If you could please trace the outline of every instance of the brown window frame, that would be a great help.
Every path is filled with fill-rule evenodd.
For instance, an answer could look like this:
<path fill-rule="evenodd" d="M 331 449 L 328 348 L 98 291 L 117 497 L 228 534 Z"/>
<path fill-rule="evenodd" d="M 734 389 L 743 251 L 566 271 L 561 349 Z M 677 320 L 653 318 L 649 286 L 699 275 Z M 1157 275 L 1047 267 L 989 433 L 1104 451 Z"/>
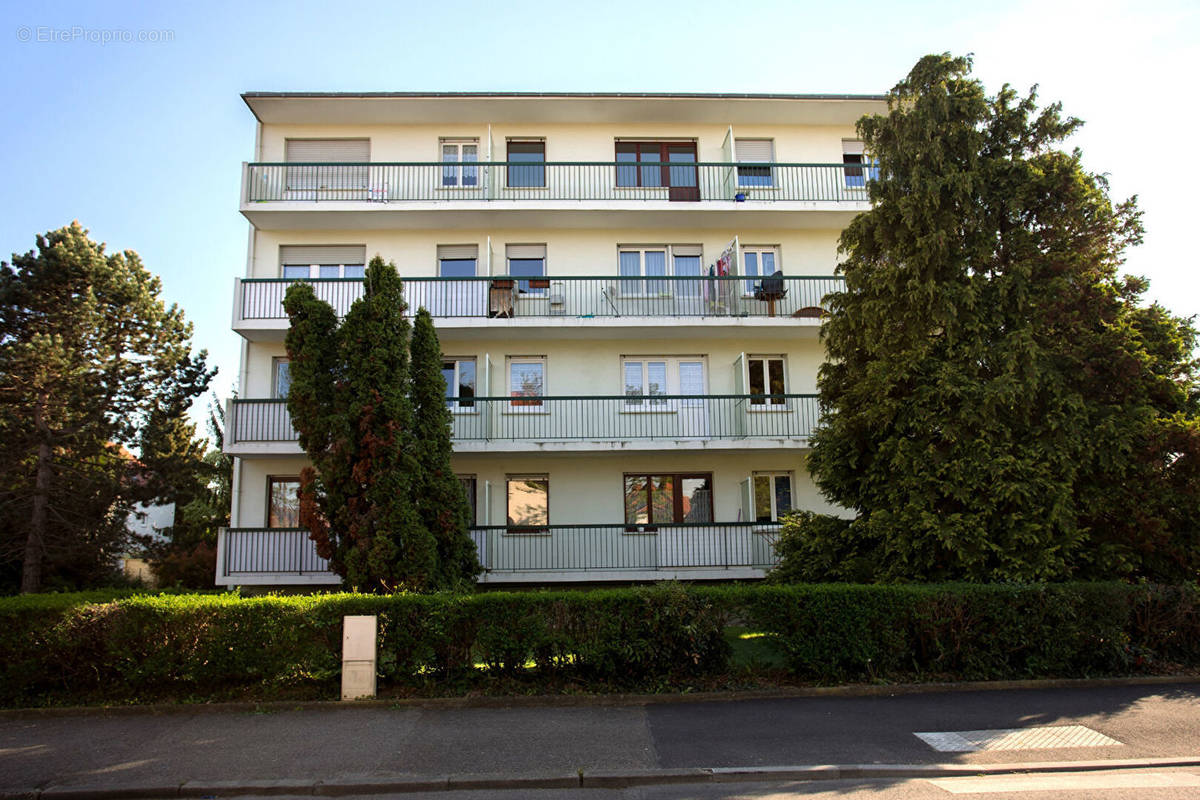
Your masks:
<path fill-rule="evenodd" d="M 299 500 L 298 495 L 300 484 L 300 477 L 297 475 L 289 476 L 268 476 L 266 490 L 266 510 L 265 519 L 267 528 L 282 528 L 283 526 L 273 524 L 273 507 L 272 500 L 274 483 L 292 483 L 296 484 L 297 498 L 297 518 L 296 527 L 300 527 L 299 518 Z"/>
<path fill-rule="evenodd" d="M 616 173 L 616 185 L 620 188 L 671 188 L 670 173 L 671 166 L 682 167 L 687 165 L 683 163 L 671 165 L 669 161 L 668 147 L 690 147 L 694 159 L 698 162 L 698 149 L 695 141 L 680 140 L 674 141 L 657 141 L 653 140 L 639 141 L 615 141 L 614 148 L 614 160 L 617 164 Z M 646 186 L 642 181 L 642 166 L 641 157 L 643 148 L 657 148 L 659 157 L 655 160 L 661 164 L 660 169 L 659 183 L 651 186 Z M 635 147 L 635 162 L 620 162 L 617 157 L 623 147 Z M 635 173 L 635 183 L 621 183 L 622 170 L 631 168 Z"/>
<path fill-rule="evenodd" d="M 650 531 L 656 529 L 656 525 L 682 524 L 684 515 L 683 510 L 683 493 L 677 490 L 673 499 L 672 519 L 668 521 L 656 521 L 653 517 L 653 507 L 649 494 L 650 479 L 657 477 L 671 477 L 679 486 L 684 479 L 699 479 L 706 480 L 709 486 L 708 507 L 708 517 L 710 521 L 714 519 L 712 490 L 713 484 L 713 472 L 651 472 L 645 473 L 622 473 L 622 496 L 623 516 L 625 516 L 625 486 L 629 478 L 641 478 L 646 480 L 646 504 L 648 519 L 647 523 L 630 522 L 627 518 L 625 522 L 627 531 L 638 530 Z"/>

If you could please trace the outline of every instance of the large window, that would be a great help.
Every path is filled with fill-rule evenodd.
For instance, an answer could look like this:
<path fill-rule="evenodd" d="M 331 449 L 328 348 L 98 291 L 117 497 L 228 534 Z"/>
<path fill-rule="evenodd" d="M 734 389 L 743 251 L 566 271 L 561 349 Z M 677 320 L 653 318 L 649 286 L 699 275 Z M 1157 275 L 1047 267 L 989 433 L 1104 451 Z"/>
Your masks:
<path fill-rule="evenodd" d="M 295 279 L 322 278 L 361 278 L 365 275 L 366 245 L 280 245 L 281 277 Z"/>
<path fill-rule="evenodd" d="M 549 525 L 549 480 L 547 475 L 510 475 L 506 477 L 507 517 L 507 525 L 511 527 L 524 528 L 543 528 Z"/>
<path fill-rule="evenodd" d="M 622 361 L 622 374 L 625 399 L 625 410 L 679 408 L 680 402 L 664 400 L 661 395 L 686 395 L 699 397 L 705 393 L 705 362 L 703 357 L 651 356 L 623 356 Z M 695 403 L 685 398 L 681 405 L 686 408 L 695 407 Z"/>
<path fill-rule="evenodd" d="M 507 186 L 512 187 L 545 187 L 545 142 L 541 140 L 531 141 L 509 140 L 507 144 L 507 158 L 510 163 L 507 172 Z"/>
<path fill-rule="evenodd" d="M 743 272 L 748 278 L 745 282 L 744 291 L 746 295 L 752 296 L 755 292 L 760 279 L 771 275 L 779 269 L 778 249 L 773 246 L 755 246 L 747 245 L 742 247 L 742 260 Z"/>
<path fill-rule="evenodd" d="M 513 356 L 508 358 L 508 376 L 510 403 L 510 409 L 541 409 L 543 405 L 542 397 L 545 393 L 546 361 L 545 356 Z"/>
<path fill-rule="evenodd" d="M 476 362 L 474 358 L 444 358 L 442 365 L 442 375 L 446 383 L 447 406 L 452 410 L 466 410 L 475 408 L 473 400 L 476 394 Z"/>
<path fill-rule="evenodd" d="M 299 499 L 298 495 L 300 484 L 298 477 L 268 477 L 267 528 L 299 528 Z"/>
<path fill-rule="evenodd" d="M 752 477 L 753 485 L 755 518 L 757 522 L 776 522 L 784 514 L 792 510 L 793 506 L 792 493 L 792 476 L 790 472 L 755 472 Z"/>
<path fill-rule="evenodd" d="M 437 245 L 438 271 L 439 277 L 448 278 L 464 278 L 475 277 L 477 272 L 478 252 L 478 245 L 472 244 L 464 245 Z"/>
<path fill-rule="evenodd" d="M 668 142 L 650 141 L 644 142 L 620 141 L 615 144 L 616 161 L 618 165 L 616 171 L 616 186 L 621 187 L 697 187 L 696 160 L 696 145 L 691 142 Z"/>
<path fill-rule="evenodd" d="M 286 399 L 290 391 L 291 376 L 290 375 L 290 361 L 286 358 L 272 358 L 272 397 L 276 399 Z"/>
<path fill-rule="evenodd" d="M 774 161 L 773 139 L 735 139 L 736 158 L 739 163 L 757 164 L 761 166 L 738 166 L 738 186 L 743 187 L 769 187 L 774 185 L 771 166 L 763 166 Z"/>
<path fill-rule="evenodd" d="M 442 187 L 478 187 L 478 163 L 479 145 L 477 139 L 440 139 L 441 160 L 443 164 L 442 173 Z"/>
<path fill-rule="evenodd" d="M 642 406 L 644 397 L 650 406 L 665 406 L 668 401 L 654 397 L 667 394 L 667 376 L 668 362 L 664 360 L 625 358 L 623 362 L 624 392 L 627 406 Z"/>
<path fill-rule="evenodd" d="M 524 295 L 545 296 L 550 283 L 546 278 L 546 246 L 542 244 L 508 244 L 506 248 L 507 274 L 522 279 L 517 282 L 517 292 Z"/>
<path fill-rule="evenodd" d="M 618 269 L 621 277 L 619 293 L 624 297 L 657 296 L 698 297 L 702 290 L 702 251 L 700 245 L 621 245 L 618 251 Z M 661 279 L 671 275 L 690 280 L 669 281 Z"/>
<path fill-rule="evenodd" d="M 768 407 L 783 406 L 787 403 L 783 396 L 786 392 L 785 381 L 785 359 L 781 356 L 751 356 L 747 359 L 749 386 L 749 391 L 752 396 L 750 402 L 752 406 Z"/>
<path fill-rule="evenodd" d="M 712 522 L 712 475 L 707 473 L 641 474 L 625 473 L 624 478 L 625 521 L 627 525 L 647 525 L 690 522 L 695 523 Z"/>

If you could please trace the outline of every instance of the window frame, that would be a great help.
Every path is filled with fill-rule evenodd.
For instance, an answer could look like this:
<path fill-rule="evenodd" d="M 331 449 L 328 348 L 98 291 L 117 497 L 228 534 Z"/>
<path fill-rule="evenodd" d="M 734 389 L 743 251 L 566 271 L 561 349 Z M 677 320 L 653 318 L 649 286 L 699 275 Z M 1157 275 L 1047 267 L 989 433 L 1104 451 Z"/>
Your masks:
<path fill-rule="evenodd" d="M 781 470 L 766 470 L 751 472 L 751 493 L 753 502 L 754 524 L 759 525 L 775 525 L 780 523 L 780 513 L 777 506 L 778 493 L 777 488 L 777 478 L 788 478 L 789 484 L 788 490 L 791 507 L 782 513 L 788 513 L 795 510 L 795 479 L 793 471 Z M 757 481 L 760 477 L 768 480 L 769 496 L 769 519 L 764 520 L 759 517 Z"/>
<path fill-rule="evenodd" d="M 677 188 L 690 188 L 698 185 L 698 142 L 694 139 L 659 140 L 651 139 L 615 139 L 614 144 L 614 189 L 668 190 L 673 187 L 670 170 L 674 167 L 680 168 L 689 166 L 688 162 L 670 163 L 669 148 L 676 147 L 690 147 L 693 160 L 690 165 L 697 183 L 679 184 Z M 620 150 L 622 146 L 635 148 L 635 159 L 631 162 L 620 162 Z M 658 183 L 646 184 L 643 180 L 644 174 L 653 174 L 654 167 L 643 167 L 645 163 L 658 164 Z M 658 150 L 658 157 L 651 161 L 642 161 L 642 148 Z M 622 182 L 622 175 L 632 169 L 635 179 L 634 183 Z"/>
<path fill-rule="evenodd" d="M 550 535 L 550 503 L 551 493 L 550 478 L 548 473 L 514 473 L 505 475 L 505 535 L 534 535 L 545 536 Z M 529 481 L 532 480 L 545 481 L 545 524 L 537 523 L 530 525 L 516 525 L 511 522 L 510 510 L 511 498 L 511 484 L 515 481 Z"/>
<path fill-rule="evenodd" d="M 470 400 L 463 401 L 460 395 L 449 395 L 450 387 L 448 383 L 447 388 L 446 403 L 449 411 L 453 414 L 479 414 L 479 408 L 474 399 L 479 396 L 478 391 L 478 359 L 474 356 L 464 356 L 442 355 L 442 372 L 446 370 L 445 364 L 449 363 L 453 364 L 455 387 L 459 387 L 461 383 L 461 375 L 460 364 L 469 362 L 474 366 L 475 388 Z M 450 397 L 459 397 L 457 401 L 451 401 Z"/>
<path fill-rule="evenodd" d="M 463 486 L 465 491 L 467 482 L 471 484 L 471 489 L 467 493 L 467 499 L 471 512 L 470 528 L 478 527 L 478 478 L 476 474 L 456 474 L 455 476 Z"/>
<path fill-rule="evenodd" d="M 505 405 L 505 413 L 549 413 L 545 406 L 544 400 L 548 384 L 548 358 L 544 355 L 508 355 L 505 362 L 505 396 L 510 398 Z M 542 393 L 538 395 L 523 395 L 514 394 L 512 389 L 513 383 L 512 366 L 517 363 L 528 364 L 541 364 L 541 385 Z M 528 398 L 518 400 L 513 398 Z"/>
<path fill-rule="evenodd" d="M 737 186 L 739 190 L 745 189 L 760 190 L 777 189 L 774 167 L 748 166 L 741 166 L 743 160 L 738 153 Z M 766 162 L 745 162 L 750 164 L 767 163 L 774 165 L 776 161 L 775 152 L 775 139 L 770 137 L 734 137 L 734 143 L 735 155 L 738 148 L 738 142 L 768 142 L 770 155 Z M 743 182 L 743 177 L 750 178 L 766 178 L 766 183 Z"/>
<path fill-rule="evenodd" d="M 749 410 L 756 412 L 771 411 L 789 411 L 789 406 L 787 397 L 776 397 L 772 395 L 781 394 L 786 395 L 789 381 L 787 365 L 787 358 L 785 354 L 746 354 L 747 379 L 746 384 L 746 390 L 750 398 L 748 405 Z M 783 384 L 783 390 L 780 394 L 770 391 L 770 369 L 769 363 L 773 361 L 779 362 Z M 753 361 L 762 361 L 761 365 L 764 393 L 756 394 L 752 389 L 754 366 Z"/>
<path fill-rule="evenodd" d="M 842 139 L 843 161 L 843 174 L 842 181 L 844 189 L 857 192 L 865 192 L 870 181 L 878 179 L 879 175 L 878 161 L 870 156 L 866 151 L 864 143 L 860 140 Z"/>
<path fill-rule="evenodd" d="M 517 299 L 526 298 L 545 298 L 548 294 L 550 280 L 548 274 L 548 249 L 545 243 L 505 243 L 505 275 L 515 281 L 512 287 Z M 513 273 L 512 265 L 514 261 L 528 262 L 541 261 L 541 272 L 539 276 L 528 275 L 522 276 Z M 524 247 L 541 247 L 541 255 L 536 257 L 511 256 L 511 249 Z"/>
<path fill-rule="evenodd" d="M 438 137 L 438 159 L 442 167 L 438 190 L 477 190 L 482 188 L 480 164 L 480 141 L 478 137 Z M 475 146 L 475 161 L 466 161 L 463 157 L 463 149 L 467 146 Z M 456 160 L 446 161 L 445 148 L 449 146 L 455 148 Z M 469 169 L 473 173 L 474 183 L 470 184 L 465 183 Z M 448 175 L 452 177 L 453 183 L 446 183 Z"/>
<path fill-rule="evenodd" d="M 505 170 L 505 188 L 526 189 L 547 189 L 546 152 L 546 138 L 528 137 L 513 137 L 506 139 L 505 155 L 507 166 Z M 514 144 L 520 146 L 540 145 L 541 151 L 541 161 L 515 162 L 512 157 L 512 148 Z M 513 183 L 513 174 L 522 175 L 526 174 L 524 170 L 529 170 L 530 175 L 540 179 L 540 183 Z"/>
<path fill-rule="evenodd" d="M 285 529 L 290 530 L 300 528 L 299 516 L 300 508 L 299 492 L 300 488 L 300 477 L 296 475 L 268 475 L 266 483 L 265 527 L 269 529 Z M 273 524 L 273 488 L 275 484 L 289 484 L 295 484 L 296 488 L 295 506 L 296 525 L 289 527 Z"/>
<path fill-rule="evenodd" d="M 768 277 L 776 271 L 782 271 L 781 249 L 779 245 L 741 245 L 740 264 L 744 275 L 746 279 L 743 283 L 743 298 L 753 298 L 755 293 L 755 283 L 761 283 L 763 278 Z M 756 254 L 756 268 L 759 272 L 752 277 L 747 271 L 747 263 L 745 257 L 747 253 Z M 775 266 L 771 273 L 763 273 L 762 262 L 764 253 L 772 256 Z"/>
<path fill-rule="evenodd" d="M 654 532 L 659 525 L 702 524 L 712 524 L 714 519 L 714 481 L 712 472 L 623 472 L 621 486 L 622 512 L 626 532 Z M 682 482 L 689 479 L 705 480 L 708 484 L 708 506 L 707 521 L 689 523 L 684 519 Z M 675 488 L 672 500 L 672 519 L 668 521 L 655 520 L 652 498 L 650 494 L 653 478 L 668 478 L 673 480 Z M 645 479 L 647 522 L 629 521 L 627 501 L 629 495 L 627 491 L 628 481 L 632 479 Z"/>
<path fill-rule="evenodd" d="M 678 243 L 674 244 L 618 244 L 617 249 L 618 260 L 617 295 L 622 298 L 637 299 L 670 297 L 688 300 L 701 298 L 704 273 L 702 244 Z M 662 252 L 664 256 L 664 273 L 654 275 L 648 274 L 646 254 L 652 252 Z M 694 258 L 698 260 L 699 274 L 683 276 L 678 273 L 677 260 L 681 258 Z M 635 276 L 621 273 L 623 254 L 637 253 L 639 273 Z M 661 279 L 674 277 L 695 277 L 696 281 L 673 281 Z M 679 286 L 695 285 L 695 291 L 677 292 Z M 638 288 L 629 293 L 624 288 L 633 285 Z M 653 288 L 657 282 L 664 288 L 658 291 Z M 680 251 L 695 249 L 698 253 Z"/>
<path fill-rule="evenodd" d="M 287 366 L 288 375 L 287 386 L 290 394 L 291 381 L 290 370 L 290 359 L 286 356 L 277 356 L 272 358 L 271 381 L 271 398 L 278 400 L 286 400 L 288 395 L 280 393 L 279 385 L 280 367 Z"/>

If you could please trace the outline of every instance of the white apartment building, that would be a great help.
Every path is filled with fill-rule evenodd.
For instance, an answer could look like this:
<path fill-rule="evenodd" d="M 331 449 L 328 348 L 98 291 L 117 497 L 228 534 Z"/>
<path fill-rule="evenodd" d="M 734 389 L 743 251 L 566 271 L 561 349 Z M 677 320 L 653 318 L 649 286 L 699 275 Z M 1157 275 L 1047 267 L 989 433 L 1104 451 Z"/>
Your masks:
<path fill-rule="evenodd" d="M 806 452 L 817 417 L 816 376 L 824 355 L 819 336 L 822 298 L 840 284 L 834 276 L 838 234 L 867 204 L 865 184 L 872 177 L 853 129 L 857 118 L 886 108 L 878 96 L 468 93 L 248 93 L 242 96 L 258 122 L 253 162 L 244 164 L 240 210 L 251 226 L 245 275 L 233 287 L 233 328 L 243 339 L 238 395 L 228 408 L 225 447 L 235 458 L 231 528 L 221 532 L 216 579 L 220 585 L 314 585 L 338 583 L 297 524 L 296 477 L 306 462 L 287 415 L 284 292 L 293 281 L 306 280 L 342 314 L 359 295 L 365 262 L 377 254 L 398 265 L 410 307 L 426 306 L 436 318 L 453 417 L 454 463 L 475 512 L 474 535 L 488 584 L 759 577 L 771 566 L 778 518 L 789 509 L 829 510 L 806 470 Z"/>

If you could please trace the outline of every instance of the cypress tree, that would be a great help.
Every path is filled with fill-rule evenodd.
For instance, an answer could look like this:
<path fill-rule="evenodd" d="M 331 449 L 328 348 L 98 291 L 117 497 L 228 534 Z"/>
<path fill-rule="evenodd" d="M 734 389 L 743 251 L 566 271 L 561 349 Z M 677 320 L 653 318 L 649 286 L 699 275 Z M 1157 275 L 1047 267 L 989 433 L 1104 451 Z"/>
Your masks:
<path fill-rule="evenodd" d="M 418 469 L 409 386 L 409 328 L 402 284 L 393 265 L 376 256 L 365 271 L 364 296 L 354 303 L 339 327 L 333 309 L 318 299 L 308 283 L 290 286 L 284 302 L 291 324 L 286 341 L 293 376 L 287 405 L 312 465 L 301 474 L 301 519 L 322 554 L 348 586 L 366 591 L 427 590 L 437 587 L 436 544 L 430 531 L 421 524 L 413 500 Z"/>
<path fill-rule="evenodd" d="M 442 356 L 431 313 L 420 307 L 414 320 L 411 350 L 412 380 L 412 400 L 414 409 L 416 449 L 419 469 L 415 479 L 417 511 L 424 526 L 431 531 L 437 543 L 439 582 L 444 588 L 461 587 L 474 580 L 481 570 L 469 528 L 472 516 L 462 485 L 451 467 L 451 443 L 452 417 L 446 403 L 446 383 L 441 371 Z"/>

